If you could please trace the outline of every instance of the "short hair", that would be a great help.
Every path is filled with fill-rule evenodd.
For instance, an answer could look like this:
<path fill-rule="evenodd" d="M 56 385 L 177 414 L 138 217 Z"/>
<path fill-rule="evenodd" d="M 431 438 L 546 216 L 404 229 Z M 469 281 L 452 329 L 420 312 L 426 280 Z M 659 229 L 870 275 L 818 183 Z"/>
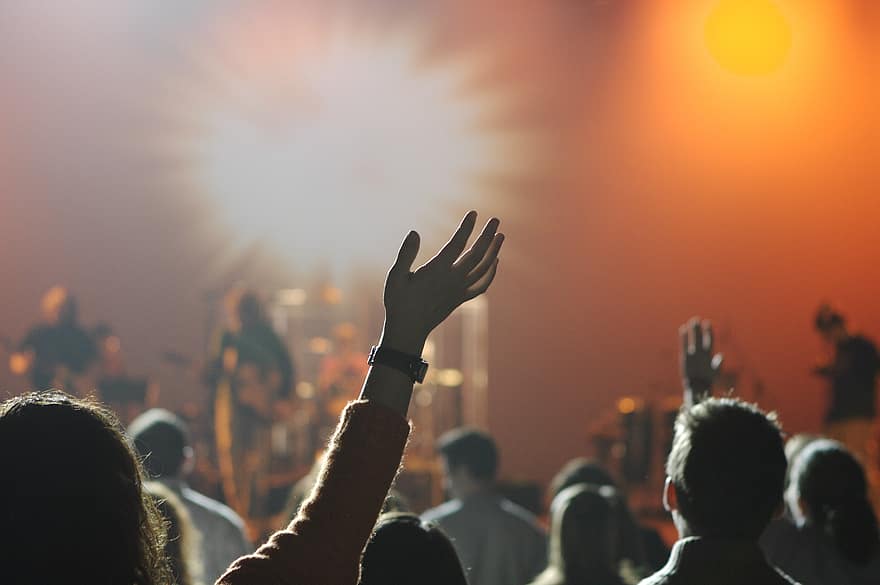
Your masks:
<path fill-rule="evenodd" d="M 615 481 L 607 470 L 596 460 L 584 457 L 580 457 L 571 460 L 565 464 L 559 472 L 555 475 L 550 484 L 551 498 L 555 498 L 561 492 L 567 488 L 579 484 L 588 484 L 598 486 L 606 486 L 617 487 Z"/>
<path fill-rule="evenodd" d="M 359 585 L 385 585 L 391 583 L 398 585 L 467 585 L 467 580 L 456 551 L 447 536 L 434 524 L 423 522 L 417 515 L 394 513 L 383 515 L 379 520 L 363 552 Z"/>
<path fill-rule="evenodd" d="M 836 311 L 828 304 L 824 304 L 819 307 L 816 314 L 814 323 L 817 330 L 821 332 L 826 332 L 834 328 L 845 326 L 845 319 L 842 314 Z"/>
<path fill-rule="evenodd" d="M 441 436 L 436 447 L 446 461 L 450 470 L 464 467 L 473 478 L 481 480 L 490 480 L 495 478 L 499 462 L 499 456 L 497 447 L 491 436 L 484 432 L 469 428 L 463 428 L 450 431 Z"/>
<path fill-rule="evenodd" d="M 185 448 L 190 445 L 187 424 L 177 415 L 164 409 L 155 408 L 145 412 L 133 420 L 128 429 L 129 436 L 143 461 L 144 467 L 151 478 L 169 478 L 179 474 L 185 460 Z"/>
<path fill-rule="evenodd" d="M 141 468 L 115 417 L 97 403 L 78 399 L 55 390 L 15 397 L 0 405 L 0 467 L 5 475 L 0 484 L 0 555 L 4 583 L 123 583 L 135 585 L 159 585 L 169 582 L 168 568 L 163 552 L 164 532 L 158 512 L 143 488 Z"/>
<path fill-rule="evenodd" d="M 683 408 L 677 417 L 672 449 L 667 460 L 666 471 L 676 490 L 679 512 L 697 536 L 757 539 L 783 501 L 786 461 L 781 430 L 774 413 L 766 414 L 755 405 L 733 398 L 710 398 L 689 408 Z"/>

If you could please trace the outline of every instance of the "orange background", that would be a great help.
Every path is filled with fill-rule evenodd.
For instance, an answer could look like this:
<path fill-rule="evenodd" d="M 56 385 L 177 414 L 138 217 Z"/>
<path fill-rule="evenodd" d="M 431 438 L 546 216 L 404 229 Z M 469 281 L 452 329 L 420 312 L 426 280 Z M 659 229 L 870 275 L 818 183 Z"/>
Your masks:
<path fill-rule="evenodd" d="M 878 10 L 870 0 L 779 1 L 793 28 L 792 50 L 781 70 L 766 77 L 739 77 L 720 68 L 704 46 L 703 23 L 712 1 L 546 2 L 501 0 L 424 2 L 402 11 L 394 2 L 372 2 L 371 19 L 426 18 L 436 27 L 439 50 L 462 51 L 489 44 L 506 56 L 488 83 L 508 84 L 531 98 L 514 122 L 536 128 L 543 138 L 539 174 L 498 189 L 472 206 L 504 216 L 508 240 L 496 289 L 491 292 L 490 425 L 502 445 L 504 475 L 545 481 L 564 461 L 586 449 L 588 429 L 625 394 L 659 398 L 676 393 L 676 327 L 697 313 L 717 322 L 720 347 L 749 379 L 764 382 L 764 405 L 778 410 L 788 431 L 817 430 L 825 400 L 820 383 L 807 374 L 822 349 L 811 328 L 813 311 L 822 299 L 838 304 L 856 328 L 880 339 L 880 232 Z M 17 339 L 37 317 L 37 295 L 54 283 L 66 283 L 79 294 L 85 319 L 111 322 L 126 342 L 134 371 L 154 371 L 166 346 L 198 353 L 204 335 L 202 294 L 216 284 L 212 271 L 231 234 L 209 222 L 215 211 L 168 189 L 159 179 L 172 163 L 144 155 L 142 143 L 156 131 L 155 94 L 192 36 L 217 10 L 208 2 L 187 3 L 187 8 L 89 0 L 70 14 L 46 14 L 34 6 L 4 6 L 0 27 L 0 234 L 2 333 Z M 264 250 L 240 274 L 267 289 L 290 285 L 292 270 L 279 266 L 273 250 Z M 376 250 L 378 271 L 394 251 Z M 412 226 L 435 225 L 437 218 L 413 218 Z M 0 379 L 7 390 L 19 383 L 3 372 Z M 427 234 L 425 247 L 439 244 L 439 234 Z"/>

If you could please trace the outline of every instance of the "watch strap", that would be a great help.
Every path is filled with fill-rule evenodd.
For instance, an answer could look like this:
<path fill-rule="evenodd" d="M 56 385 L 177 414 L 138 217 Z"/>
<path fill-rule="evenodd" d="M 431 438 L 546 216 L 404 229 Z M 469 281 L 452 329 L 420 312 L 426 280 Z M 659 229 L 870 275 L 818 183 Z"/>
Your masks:
<path fill-rule="evenodd" d="M 428 367 L 428 363 L 418 356 L 409 354 L 384 346 L 373 346 L 369 355 L 368 361 L 369 365 L 383 365 L 400 371 L 410 377 L 414 383 L 423 383 Z"/>

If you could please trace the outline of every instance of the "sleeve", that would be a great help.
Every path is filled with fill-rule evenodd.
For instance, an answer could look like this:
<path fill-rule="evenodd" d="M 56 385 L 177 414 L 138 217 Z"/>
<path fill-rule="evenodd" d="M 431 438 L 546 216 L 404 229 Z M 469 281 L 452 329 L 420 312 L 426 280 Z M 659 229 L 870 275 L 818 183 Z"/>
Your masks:
<path fill-rule="evenodd" d="M 252 555 L 240 558 L 218 581 L 218 585 L 260 585 L 267 584 L 290 585 L 354 585 L 358 580 L 360 556 L 377 518 L 388 490 L 398 470 L 410 429 L 407 420 L 383 406 L 365 401 L 349 403 L 342 416 L 330 444 L 318 482 L 298 515 L 288 528 L 276 533 Z"/>

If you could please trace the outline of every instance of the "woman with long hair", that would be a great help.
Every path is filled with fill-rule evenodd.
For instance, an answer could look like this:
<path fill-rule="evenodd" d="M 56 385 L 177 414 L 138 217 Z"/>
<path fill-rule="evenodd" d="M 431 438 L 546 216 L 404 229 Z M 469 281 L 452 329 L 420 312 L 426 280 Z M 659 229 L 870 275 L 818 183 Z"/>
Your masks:
<path fill-rule="evenodd" d="M 152 500 L 143 488 L 141 467 L 114 416 L 102 407 L 90 401 L 79 400 L 57 390 L 14 397 L 0 405 L 0 469 L 4 470 L 0 490 L 0 583 L 22 583 L 144 585 L 167 585 L 171 580 L 163 550 L 165 537 L 161 519 Z"/>
<path fill-rule="evenodd" d="M 621 575 L 620 558 L 618 547 L 620 530 L 618 508 L 621 504 L 614 489 L 609 486 L 598 486 L 587 484 L 577 484 L 562 490 L 554 499 L 551 508 L 551 530 L 547 568 L 530 585 L 625 585 Z"/>
<path fill-rule="evenodd" d="M 809 444 L 792 462 L 789 486 L 786 493 L 786 500 L 794 522 L 784 524 L 765 534 L 762 543 L 769 560 L 803 585 L 844 583 L 857 585 L 880 583 L 880 534 L 876 515 L 868 498 L 866 475 L 859 461 L 841 443 L 821 438 Z"/>

